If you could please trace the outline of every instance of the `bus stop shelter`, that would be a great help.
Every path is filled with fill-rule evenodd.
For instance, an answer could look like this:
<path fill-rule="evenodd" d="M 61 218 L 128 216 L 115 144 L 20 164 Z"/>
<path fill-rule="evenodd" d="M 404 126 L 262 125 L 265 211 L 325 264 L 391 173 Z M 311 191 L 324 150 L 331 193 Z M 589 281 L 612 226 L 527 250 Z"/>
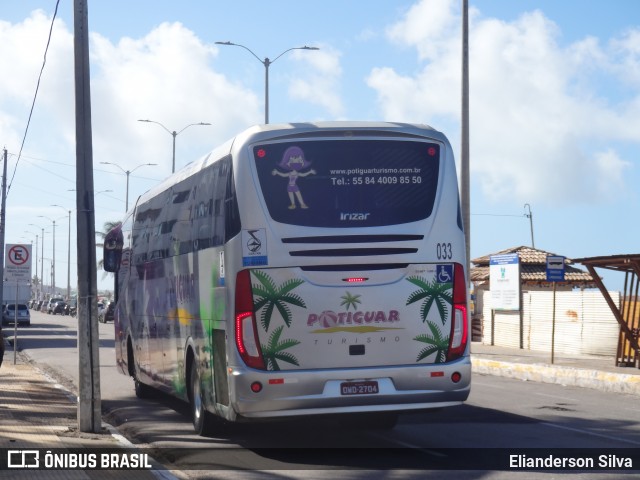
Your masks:
<path fill-rule="evenodd" d="M 639 344 L 640 322 L 640 306 L 638 296 L 640 288 L 640 254 L 625 254 L 619 255 L 582 258 L 573 261 L 583 264 L 591 274 L 594 280 L 609 306 L 620 326 L 620 335 L 617 348 L 616 366 L 623 366 L 640 368 L 640 351 Z M 619 308 L 613 301 L 602 280 L 596 272 L 596 267 L 620 272 L 625 274 L 623 297 Z"/>

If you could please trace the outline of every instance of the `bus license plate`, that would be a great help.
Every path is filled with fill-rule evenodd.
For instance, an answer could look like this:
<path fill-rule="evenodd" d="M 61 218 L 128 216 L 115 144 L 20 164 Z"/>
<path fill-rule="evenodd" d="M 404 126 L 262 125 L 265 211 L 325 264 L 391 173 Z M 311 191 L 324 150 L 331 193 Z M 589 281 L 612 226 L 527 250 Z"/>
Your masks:
<path fill-rule="evenodd" d="M 341 395 L 354 395 L 375 394 L 379 394 L 378 381 L 362 381 L 360 382 L 345 382 L 341 383 Z"/>

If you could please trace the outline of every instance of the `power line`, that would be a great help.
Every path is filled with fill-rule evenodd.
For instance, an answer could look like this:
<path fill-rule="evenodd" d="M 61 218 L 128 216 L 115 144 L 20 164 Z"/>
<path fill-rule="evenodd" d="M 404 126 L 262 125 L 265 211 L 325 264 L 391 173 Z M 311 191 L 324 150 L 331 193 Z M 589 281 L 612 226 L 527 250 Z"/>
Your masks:
<path fill-rule="evenodd" d="M 473 213 L 470 215 L 477 216 L 484 216 L 503 217 L 527 217 L 527 215 L 526 214 L 522 215 L 508 214 L 500 214 L 480 213 Z"/>
<path fill-rule="evenodd" d="M 43 171 L 50 175 L 56 176 L 65 180 L 69 179 L 69 175 L 62 175 L 48 169 L 40 165 L 42 163 L 52 165 L 58 165 L 62 167 L 76 168 L 75 163 L 71 163 L 47 159 L 25 155 L 21 155 L 21 160 L 25 161 L 29 160 L 29 164 L 33 167 Z M 159 182 L 160 179 L 135 174 L 130 176 L 149 181 Z M 113 171 L 99 168 L 93 168 L 94 172 L 98 172 L 112 174 L 119 174 Z M 17 157 L 15 153 L 8 152 L 9 157 Z"/>
<path fill-rule="evenodd" d="M 47 54 L 52 36 L 52 32 L 57 13 L 60 0 L 57 0 L 54 13 L 52 19 L 48 37 L 41 69 L 38 78 L 37 84 L 28 118 L 19 153 L 7 190 L 7 196 L 8 196 L 13 180 L 15 176 L 25 142 L 36 101 L 37 96 L 45 65 L 46 65 Z"/>

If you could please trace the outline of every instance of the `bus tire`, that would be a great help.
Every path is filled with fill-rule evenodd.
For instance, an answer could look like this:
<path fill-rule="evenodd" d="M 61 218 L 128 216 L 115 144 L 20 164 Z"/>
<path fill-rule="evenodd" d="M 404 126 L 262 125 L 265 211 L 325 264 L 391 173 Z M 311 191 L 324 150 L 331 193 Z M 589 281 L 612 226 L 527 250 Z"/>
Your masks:
<path fill-rule="evenodd" d="M 155 397 L 155 392 L 153 388 L 146 384 L 140 381 L 137 374 L 136 369 L 132 342 L 130 337 L 127 342 L 127 361 L 129 374 L 132 378 L 134 382 L 134 387 L 135 393 L 137 398 L 142 399 L 147 399 Z"/>
<path fill-rule="evenodd" d="M 137 377 L 138 376 L 134 374 L 133 376 L 135 393 L 137 398 L 142 399 L 148 399 L 154 397 L 154 392 L 153 388 L 148 385 L 141 382 Z"/>
<path fill-rule="evenodd" d="M 192 361 L 190 367 L 189 398 L 191 409 L 191 413 L 194 429 L 199 436 L 207 436 L 213 432 L 215 422 L 211 413 L 205 409 L 202 389 L 197 366 L 195 361 Z"/>

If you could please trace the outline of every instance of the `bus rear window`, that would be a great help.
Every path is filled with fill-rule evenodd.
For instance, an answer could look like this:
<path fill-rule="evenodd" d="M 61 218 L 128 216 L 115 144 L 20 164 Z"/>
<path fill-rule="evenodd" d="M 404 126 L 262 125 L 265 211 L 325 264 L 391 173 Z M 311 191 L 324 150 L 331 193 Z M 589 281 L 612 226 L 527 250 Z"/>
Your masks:
<path fill-rule="evenodd" d="M 440 144 L 416 141 L 380 140 L 311 140 L 254 145 L 253 152 L 261 190 L 270 215 L 274 221 L 294 225 L 338 228 L 393 225 L 423 220 L 431 215 L 436 193 L 440 160 Z"/>

